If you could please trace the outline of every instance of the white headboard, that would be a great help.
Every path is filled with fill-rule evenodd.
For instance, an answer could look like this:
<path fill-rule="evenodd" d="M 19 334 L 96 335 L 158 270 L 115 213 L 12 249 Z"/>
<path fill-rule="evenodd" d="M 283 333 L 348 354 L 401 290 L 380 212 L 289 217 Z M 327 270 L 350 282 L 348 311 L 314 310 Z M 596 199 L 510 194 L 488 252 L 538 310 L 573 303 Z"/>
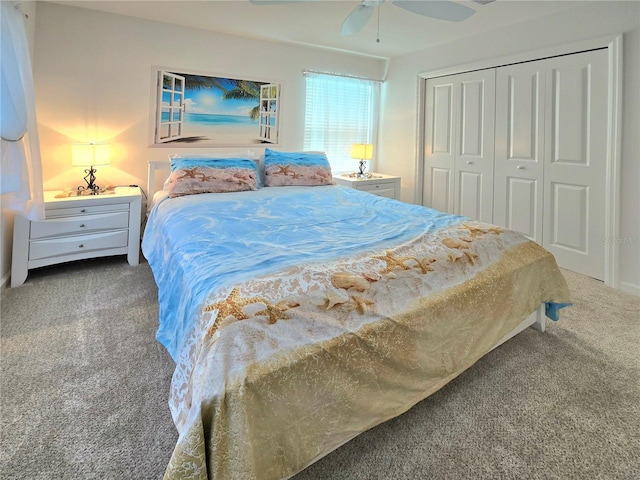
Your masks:
<path fill-rule="evenodd" d="M 154 195 L 157 191 L 162 190 L 164 182 L 169 176 L 171 165 L 168 160 L 164 160 L 160 161 L 148 161 L 148 167 L 147 190 L 149 201 L 149 206 Z"/>

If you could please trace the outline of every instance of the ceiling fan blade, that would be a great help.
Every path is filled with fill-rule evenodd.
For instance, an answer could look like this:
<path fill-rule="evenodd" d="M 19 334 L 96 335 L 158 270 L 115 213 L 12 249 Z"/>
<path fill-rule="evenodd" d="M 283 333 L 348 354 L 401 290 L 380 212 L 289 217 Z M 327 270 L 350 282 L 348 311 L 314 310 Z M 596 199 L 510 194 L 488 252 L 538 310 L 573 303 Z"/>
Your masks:
<path fill-rule="evenodd" d="M 457 22 L 464 20 L 474 14 L 475 10 L 464 5 L 444 0 L 428 0 L 424 1 L 408 0 L 394 0 L 393 4 L 414 13 L 442 20 Z"/>
<path fill-rule="evenodd" d="M 347 17 L 342 25 L 341 34 L 344 35 L 350 35 L 359 32 L 366 24 L 372 15 L 374 8 L 373 6 L 363 4 L 356 7 Z"/>

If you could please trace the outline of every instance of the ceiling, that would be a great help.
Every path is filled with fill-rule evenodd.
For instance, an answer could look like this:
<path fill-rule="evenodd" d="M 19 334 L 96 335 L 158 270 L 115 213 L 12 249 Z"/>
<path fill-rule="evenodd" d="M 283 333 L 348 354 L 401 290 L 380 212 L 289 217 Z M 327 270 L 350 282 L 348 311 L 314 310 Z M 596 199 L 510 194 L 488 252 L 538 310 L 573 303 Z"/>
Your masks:
<path fill-rule="evenodd" d="M 589 2 L 576 0 L 550 1 L 497 0 L 492 3 L 482 5 L 466 0 L 455 0 L 476 10 L 475 14 L 461 22 L 449 22 L 415 14 L 394 5 L 391 0 L 383 1 L 364 28 L 358 34 L 346 36 L 340 33 L 343 21 L 362 2 L 357 0 L 264 0 L 262 5 L 249 0 L 203 1 L 179 0 L 153 0 L 69 1 L 45 0 L 50 2 L 96 10 L 252 38 L 317 47 L 382 58 L 389 58 L 428 48 L 432 46 L 484 33 L 511 24 L 523 22 L 582 5 Z M 378 35 L 378 13 L 379 17 L 379 42 L 375 41 Z"/>

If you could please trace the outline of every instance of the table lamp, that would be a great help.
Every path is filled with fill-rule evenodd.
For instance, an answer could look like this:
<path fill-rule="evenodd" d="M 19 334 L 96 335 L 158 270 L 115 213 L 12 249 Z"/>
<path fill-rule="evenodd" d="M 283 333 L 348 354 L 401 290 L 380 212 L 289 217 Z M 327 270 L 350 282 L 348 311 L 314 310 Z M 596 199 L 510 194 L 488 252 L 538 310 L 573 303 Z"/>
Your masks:
<path fill-rule="evenodd" d="M 100 165 L 106 165 L 110 163 L 110 144 L 102 143 L 89 143 L 85 144 L 72 144 L 72 166 L 89 166 L 90 168 L 84 170 L 87 174 L 84 179 L 88 186 L 78 186 L 78 192 L 85 191 L 90 191 L 92 195 L 98 195 L 100 188 L 95 183 L 96 178 L 95 176 L 96 170 L 93 166 Z"/>
<path fill-rule="evenodd" d="M 373 157 L 373 144 L 353 144 L 351 151 L 351 157 L 355 159 L 359 159 L 359 170 L 356 177 L 363 178 L 367 178 L 371 175 L 365 172 L 366 167 L 365 162 L 367 160 L 371 160 Z"/>

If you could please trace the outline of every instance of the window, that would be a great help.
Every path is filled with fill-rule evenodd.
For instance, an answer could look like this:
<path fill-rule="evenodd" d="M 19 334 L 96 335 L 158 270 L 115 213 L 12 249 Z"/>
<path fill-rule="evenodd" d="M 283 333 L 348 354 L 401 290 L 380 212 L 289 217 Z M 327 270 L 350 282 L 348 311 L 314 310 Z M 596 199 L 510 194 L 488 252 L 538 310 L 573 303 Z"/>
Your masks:
<path fill-rule="evenodd" d="M 260 86 L 260 95 L 259 128 L 260 126 L 259 140 L 265 143 L 277 143 L 278 136 L 279 114 L 279 85 L 275 84 L 266 84 Z"/>
<path fill-rule="evenodd" d="M 162 143 L 181 138 L 184 119 L 184 97 L 185 77 L 168 72 L 162 71 L 158 71 L 158 86 L 156 104 L 156 120 L 155 143 Z"/>
<path fill-rule="evenodd" d="M 304 136 L 304 149 L 308 151 L 325 151 L 334 173 L 357 171 L 358 162 L 350 157 L 352 144 L 357 143 L 375 144 L 378 105 L 380 88 L 379 81 L 333 75 L 305 72 L 306 88 L 306 106 Z"/>

